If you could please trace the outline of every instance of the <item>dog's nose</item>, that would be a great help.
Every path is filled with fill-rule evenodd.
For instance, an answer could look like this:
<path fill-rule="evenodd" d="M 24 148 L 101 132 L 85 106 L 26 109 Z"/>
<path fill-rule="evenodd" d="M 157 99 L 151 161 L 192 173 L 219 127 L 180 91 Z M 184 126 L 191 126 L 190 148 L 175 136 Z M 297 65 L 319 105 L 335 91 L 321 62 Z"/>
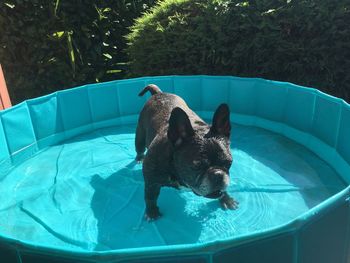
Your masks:
<path fill-rule="evenodd" d="M 219 186 L 222 190 L 226 188 L 229 184 L 229 177 L 227 173 L 222 170 L 218 169 L 212 173 L 211 180 L 214 185 Z"/>
<path fill-rule="evenodd" d="M 219 176 L 224 176 L 224 172 L 220 170 L 216 170 L 214 173 L 214 175 Z"/>

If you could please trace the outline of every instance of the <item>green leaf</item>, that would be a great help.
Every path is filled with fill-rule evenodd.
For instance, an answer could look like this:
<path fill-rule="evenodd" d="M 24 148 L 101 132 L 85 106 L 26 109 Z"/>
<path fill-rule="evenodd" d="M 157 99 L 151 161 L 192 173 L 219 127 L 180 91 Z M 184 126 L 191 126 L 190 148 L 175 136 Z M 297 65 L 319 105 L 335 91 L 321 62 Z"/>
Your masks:
<path fill-rule="evenodd" d="M 122 72 L 122 70 L 118 70 L 114 69 L 115 70 L 107 70 L 106 73 L 109 74 L 113 74 Z"/>
<path fill-rule="evenodd" d="M 72 38 L 73 32 L 72 33 L 71 31 L 67 33 L 67 43 L 69 56 L 71 64 L 71 65 L 73 72 L 73 78 L 75 75 L 76 68 L 75 61 L 75 56 L 72 42 Z"/>
<path fill-rule="evenodd" d="M 59 7 L 60 1 L 61 0 L 56 0 L 54 12 L 54 15 L 57 16 L 57 12 Z"/>
<path fill-rule="evenodd" d="M 15 4 L 5 3 L 4 3 L 6 6 L 12 9 L 15 8 Z"/>
<path fill-rule="evenodd" d="M 52 37 L 53 37 L 57 39 L 59 39 L 63 37 L 65 33 L 65 31 L 59 31 L 54 33 L 53 32 Z"/>
<path fill-rule="evenodd" d="M 104 54 L 102 55 L 108 59 L 112 59 L 112 56 L 111 55 L 107 53 L 103 53 Z"/>

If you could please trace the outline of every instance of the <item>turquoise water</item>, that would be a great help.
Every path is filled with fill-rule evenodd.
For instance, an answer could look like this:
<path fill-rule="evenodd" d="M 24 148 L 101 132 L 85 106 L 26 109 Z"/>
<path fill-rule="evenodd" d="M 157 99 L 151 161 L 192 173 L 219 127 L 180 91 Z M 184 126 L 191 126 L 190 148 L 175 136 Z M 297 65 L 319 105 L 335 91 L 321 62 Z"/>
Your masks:
<path fill-rule="evenodd" d="M 230 171 L 231 183 L 228 192 L 241 203 L 239 209 L 234 211 L 223 211 L 217 201 L 196 196 L 191 191 L 162 188 L 158 203 L 163 216 L 157 221 L 150 223 L 144 220 L 143 181 L 141 165 L 135 163 L 134 138 L 135 126 L 114 127 L 99 130 L 75 138 L 42 151 L 12 170 L 0 183 L 0 234 L 13 238 L 55 248 L 91 251 L 179 244 L 200 243 L 245 235 L 275 227 L 290 221 L 347 186 L 330 166 L 304 147 L 280 135 L 261 129 L 233 124 L 231 144 L 234 161 Z"/>

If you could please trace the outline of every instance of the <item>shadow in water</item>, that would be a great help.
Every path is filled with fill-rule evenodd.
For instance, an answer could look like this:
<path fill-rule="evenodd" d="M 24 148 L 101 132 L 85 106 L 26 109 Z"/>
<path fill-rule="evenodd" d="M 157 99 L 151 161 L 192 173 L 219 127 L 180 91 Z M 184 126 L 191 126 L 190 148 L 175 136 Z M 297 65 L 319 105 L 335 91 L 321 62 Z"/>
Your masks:
<path fill-rule="evenodd" d="M 214 212 L 219 208 L 218 202 L 209 202 L 205 204 L 199 212 L 195 213 L 190 209 L 186 208 L 186 201 L 182 194 L 184 192 L 169 188 L 162 188 L 158 203 L 163 216 L 159 219 L 153 222 L 147 222 L 144 217 L 145 208 L 143 194 L 144 196 L 144 186 L 141 165 L 131 162 L 125 167 L 105 178 L 97 174 L 93 176 L 90 183 L 95 191 L 91 202 L 91 206 L 94 216 L 97 221 L 98 236 L 95 250 L 100 251 L 104 250 L 162 245 L 196 243 L 202 231 L 202 225 L 210 216 L 214 216 Z"/>

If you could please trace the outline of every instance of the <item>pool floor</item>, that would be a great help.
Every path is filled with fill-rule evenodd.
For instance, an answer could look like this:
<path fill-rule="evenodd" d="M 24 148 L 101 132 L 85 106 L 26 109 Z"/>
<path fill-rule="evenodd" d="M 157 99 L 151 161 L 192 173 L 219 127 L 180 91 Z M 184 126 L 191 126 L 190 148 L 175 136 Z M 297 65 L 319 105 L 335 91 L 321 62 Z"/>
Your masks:
<path fill-rule="evenodd" d="M 144 220 L 144 211 L 142 166 L 134 162 L 135 153 L 134 146 L 135 126 L 113 127 L 99 130 L 76 137 L 59 145 L 50 147 L 14 168 L 7 176 L 3 177 L 0 184 L 0 234 L 9 237 L 46 246 L 64 249 L 75 249 L 87 251 L 99 251 L 116 249 L 206 242 L 245 235 L 275 227 L 290 221 L 344 188 L 345 184 L 330 166 L 304 147 L 280 135 L 258 128 L 237 125 L 233 125 L 231 143 L 234 162 L 230 170 L 231 184 L 228 190 L 231 195 L 240 202 L 239 210 L 225 211 L 220 208 L 218 201 L 199 197 L 187 190 L 177 190 L 169 188 L 162 188 L 158 203 L 163 216 L 157 221 L 150 223 Z"/>

